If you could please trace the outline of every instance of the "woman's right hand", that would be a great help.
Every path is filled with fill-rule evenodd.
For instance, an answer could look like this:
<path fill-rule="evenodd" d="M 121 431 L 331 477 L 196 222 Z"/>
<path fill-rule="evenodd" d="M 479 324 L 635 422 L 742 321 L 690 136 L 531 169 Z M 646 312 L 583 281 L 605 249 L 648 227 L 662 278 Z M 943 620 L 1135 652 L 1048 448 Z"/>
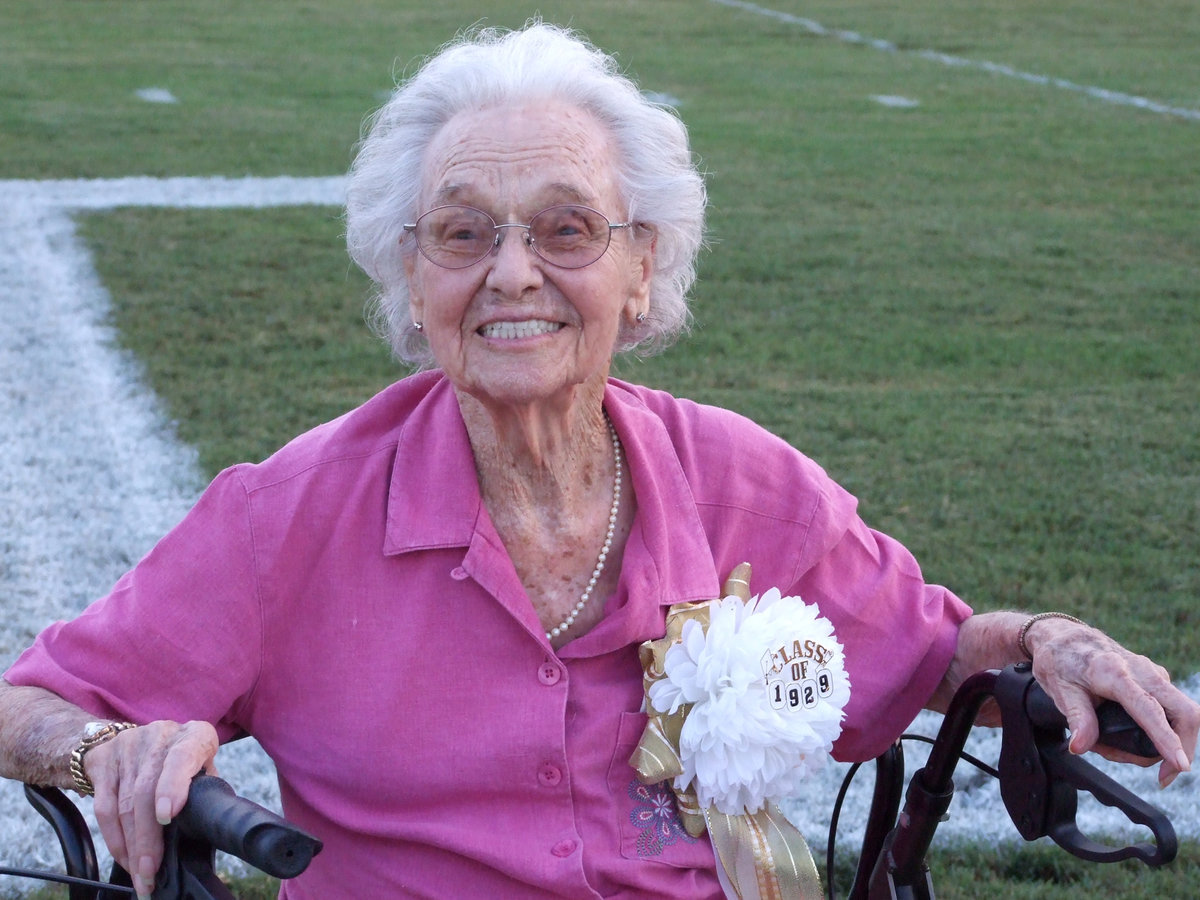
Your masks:
<path fill-rule="evenodd" d="M 130 872 L 138 897 L 151 897 L 156 875 L 163 856 L 163 826 L 169 823 L 184 806 L 193 777 L 203 770 L 215 774 L 214 760 L 219 744 L 217 733 L 209 722 L 195 721 L 184 724 L 168 721 L 158 721 L 124 731 L 87 752 L 83 766 L 95 789 L 94 810 L 100 831 L 115 861 Z"/>

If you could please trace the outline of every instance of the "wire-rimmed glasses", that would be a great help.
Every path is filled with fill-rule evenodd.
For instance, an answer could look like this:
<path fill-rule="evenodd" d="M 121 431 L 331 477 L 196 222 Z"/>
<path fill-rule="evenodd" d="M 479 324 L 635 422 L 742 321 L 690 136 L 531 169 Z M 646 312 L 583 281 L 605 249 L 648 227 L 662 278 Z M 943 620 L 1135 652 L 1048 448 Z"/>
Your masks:
<path fill-rule="evenodd" d="M 609 247 L 613 229 L 629 228 L 632 223 L 612 223 L 599 211 L 579 205 L 558 205 L 539 211 L 527 224 L 511 223 L 498 224 L 486 213 L 474 207 L 458 205 L 446 205 L 429 210 L 416 219 L 415 223 L 403 225 L 404 230 L 414 235 L 418 249 L 429 261 L 443 268 L 456 269 L 469 267 L 483 259 L 503 242 L 502 229 L 515 228 L 523 230 L 525 242 L 540 258 L 553 265 L 568 269 L 582 268 L 599 260 Z"/>

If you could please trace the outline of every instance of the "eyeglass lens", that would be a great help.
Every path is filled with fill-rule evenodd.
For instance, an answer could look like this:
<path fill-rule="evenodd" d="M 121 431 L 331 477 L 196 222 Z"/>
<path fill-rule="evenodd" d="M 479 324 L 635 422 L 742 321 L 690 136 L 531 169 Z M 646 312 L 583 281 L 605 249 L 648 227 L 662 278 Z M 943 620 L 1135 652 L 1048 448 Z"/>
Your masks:
<path fill-rule="evenodd" d="M 554 206 L 537 213 L 526 226 L 498 225 L 483 211 L 467 206 L 443 206 L 429 211 L 418 218 L 413 229 L 419 249 L 432 262 L 445 268 L 465 268 L 484 258 L 496 245 L 500 230 L 506 228 L 527 228 L 531 247 L 544 260 L 564 268 L 581 268 L 598 260 L 605 253 L 611 238 L 611 226 L 604 215 L 585 206 Z"/>

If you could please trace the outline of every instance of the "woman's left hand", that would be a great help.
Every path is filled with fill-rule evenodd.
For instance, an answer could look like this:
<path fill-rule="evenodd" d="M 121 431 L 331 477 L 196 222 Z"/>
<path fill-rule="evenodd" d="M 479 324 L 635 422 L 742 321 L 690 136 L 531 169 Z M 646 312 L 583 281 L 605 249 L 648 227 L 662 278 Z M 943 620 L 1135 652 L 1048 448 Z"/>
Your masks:
<path fill-rule="evenodd" d="M 1165 788 L 1183 771 L 1189 771 L 1194 758 L 1200 726 L 1200 707 L 1171 683 L 1167 671 L 1144 656 L 1132 653 L 1102 632 L 1083 623 L 1062 618 L 1039 618 L 1025 629 L 1025 648 L 1018 648 L 1018 636 L 1030 618 L 1025 613 L 995 612 L 972 615 L 960 627 L 954 656 L 942 682 L 928 704 L 929 708 L 944 712 L 958 687 L 974 672 L 1000 668 L 1025 659 L 1022 649 L 1032 654 L 1034 675 L 1065 716 L 1071 733 L 1070 748 L 1075 754 L 1092 750 L 1112 760 L 1150 766 L 1157 760 L 1135 756 L 1098 743 L 1099 725 L 1094 708 L 1106 699 L 1119 703 L 1147 733 L 1162 757 L 1158 781 Z M 999 709 L 994 703 L 987 703 L 978 717 L 978 724 L 999 725 Z"/>
<path fill-rule="evenodd" d="M 1146 766 L 1155 761 L 1098 744 L 1099 728 L 1094 706 L 1106 699 L 1118 702 L 1146 732 L 1162 756 L 1158 782 L 1165 788 L 1182 772 L 1190 770 L 1200 729 L 1200 707 L 1173 685 L 1166 670 L 1145 657 L 1132 653 L 1096 628 L 1064 619 L 1050 618 L 1037 620 L 1027 631 L 1026 644 L 1032 654 L 1034 675 L 1066 717 L 1071 734 L 1070 750 L 1076 754 L 1092 750 L 1109 759 Z"/>

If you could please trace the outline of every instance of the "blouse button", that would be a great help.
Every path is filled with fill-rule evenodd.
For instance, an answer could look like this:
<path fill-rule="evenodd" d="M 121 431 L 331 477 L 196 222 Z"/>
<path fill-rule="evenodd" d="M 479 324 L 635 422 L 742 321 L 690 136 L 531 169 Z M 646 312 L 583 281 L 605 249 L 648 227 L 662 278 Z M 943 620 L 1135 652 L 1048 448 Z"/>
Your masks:
<path fill-rule="evenodd" d="M 562 776 L 561 770 L 556 766 L 550 763 L 545 763 L 538 769 L 538 779 L 540 784 L 547 787 L 551 787 L 556 786 L 560 783 Z"/>
<path fill-rule="evenodd" d="M 576 841 L 570 839 L 566 839 L 559 842 L 554 845 L 551 851 L 554 856 L 561 858 L 567 857 L 574 853 L 577 847 Z"/>
<path fill-rule="evenodd" d="M 455 580 L 461 581 L 466 579 L 469 577 L 467 572 L 464 567 L 458 566 L 451 571 L 451 577 Z"/>
<path fill-rule="evenodd" d="M 559 668 L 552 663 L 546 662 L 539 667 L 538 672 L 539 681 L 544 685 L 551 686 L 559 682 L 561 675 Z"/>

